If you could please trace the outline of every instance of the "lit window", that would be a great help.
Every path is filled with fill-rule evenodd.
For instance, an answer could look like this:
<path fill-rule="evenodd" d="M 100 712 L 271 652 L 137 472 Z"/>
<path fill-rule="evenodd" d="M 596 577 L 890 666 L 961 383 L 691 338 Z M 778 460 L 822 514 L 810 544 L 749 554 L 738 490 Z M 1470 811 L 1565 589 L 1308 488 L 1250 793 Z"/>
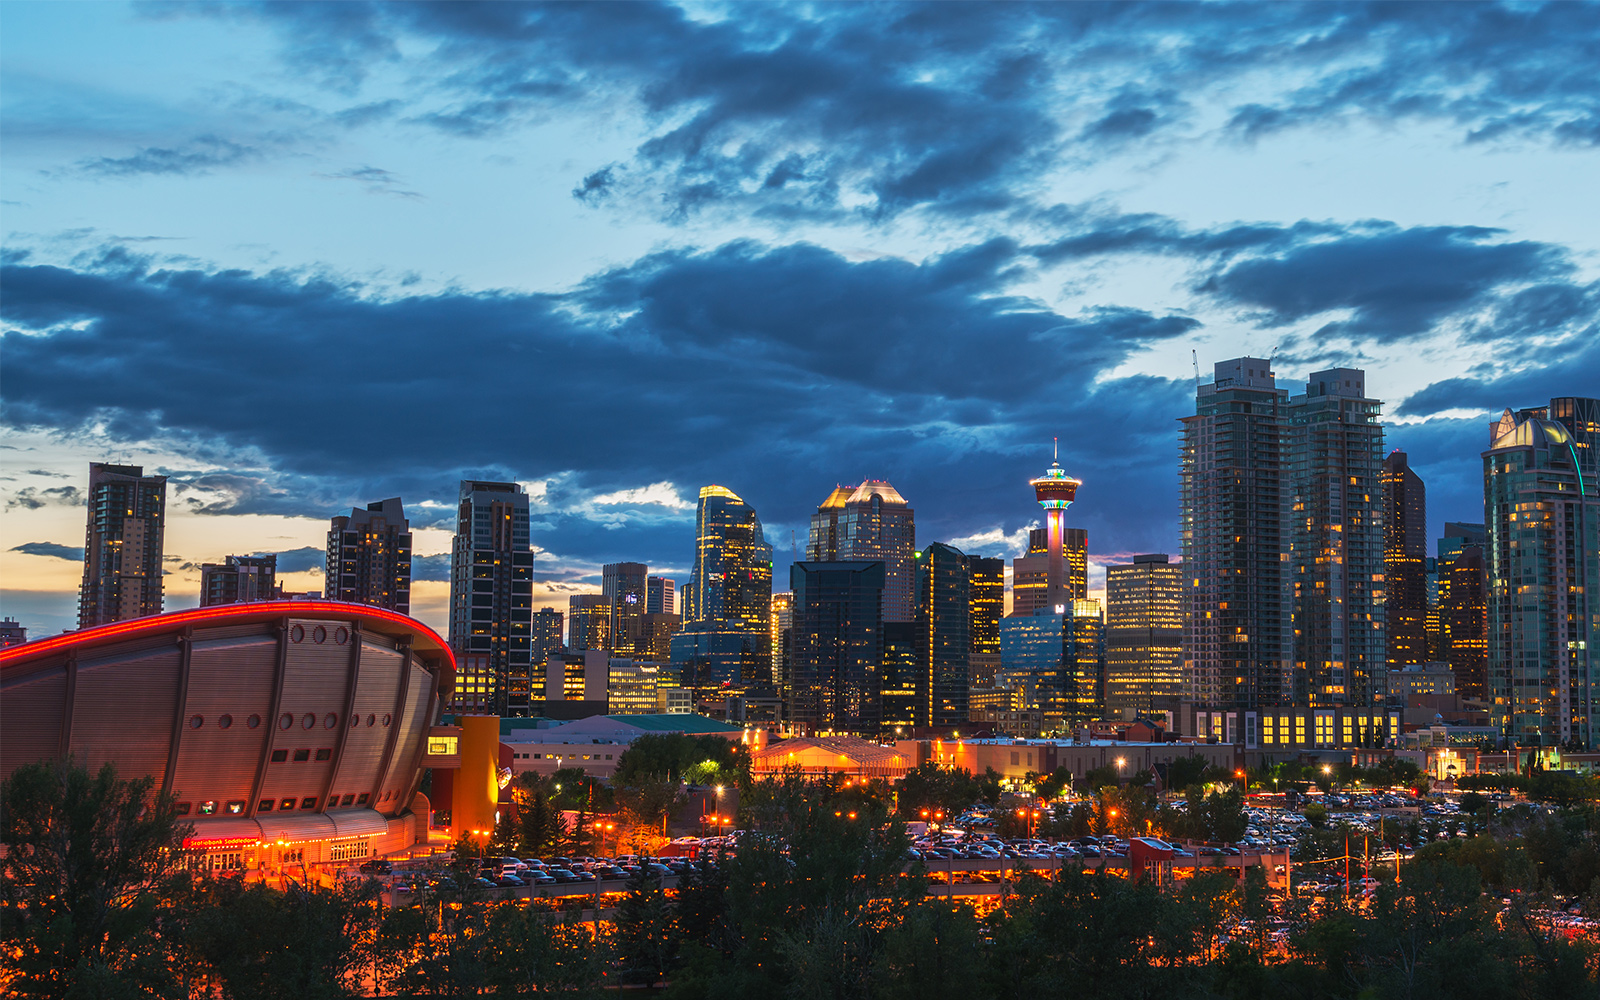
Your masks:
<path fill-rule="evenodd" d="M 200 803 L 197 810 L 198 815 L 212 815 L 216 813 L 217 805 L 215 801 L 208 800 Z"/>

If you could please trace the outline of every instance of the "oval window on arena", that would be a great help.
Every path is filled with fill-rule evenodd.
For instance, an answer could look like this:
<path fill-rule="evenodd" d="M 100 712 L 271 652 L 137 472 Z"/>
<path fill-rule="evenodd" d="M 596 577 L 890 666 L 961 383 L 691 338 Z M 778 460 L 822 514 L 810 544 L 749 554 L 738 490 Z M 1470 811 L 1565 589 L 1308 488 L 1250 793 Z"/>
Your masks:
<path fill-rule="evenodd" d="M 293 719 L 292 715 L 288 713 L 284 713 L 279 720 L 279 729 L 286 730 L 292 727 L 293 723 Z"/>
<path fill-rule="evenodd" d="M 290 630 L 289 636 L 292 643 L 302 643 L 305 637 L 305 631 L 302 625 L 294 625 Z"/>
<path fill-rule="evenodd" d="M 233 723 L 233 719 L 231 714 L 224 714 L 218 718 L 218 726 L 223 729 L 227 729 L 231 727 Z"/>
<path fill-rule="evenodd" d="M 258 714 L 253 714 L 247 718 L 247 726 L 251 729 L 258 728 L 261 723 L 261 716 Z"/>
<path fill-rule="evenodd" d="M 303 728 L 307 730 L 314 728 L 315 723 L 316 721 L 314 715 L 310 713 L 307 713 L 303 716 L 302 723 Z"/>
<path fill-rule="evenodd" d="M 319 644 L 325 643 L 327 636 L 327 629 L 323 626 L 319 625 L 314 628 L 312 635 L 314 643 Z"/>
<path fill-rule="evenodd" d="M 370 714 L 367 716 L 366 723 L 367 727 L 373 727 L 376 723 L 376 718 L 374 714 Z"/>
<path fill-rule="evenodd" d="M 349 630 L 342 626 L 335 629 L 335 642 L 340 645 L 346 644 L 349 638 Z"/>
<path fill-rule="evenodd" d="M 354 729 L 360 725 L 360 718 L 358 714 L 353 714 L 350 718 L 349 726 Z"/>
<path fill-rule="evenodd" d="M 337 715 L 333 713 L 328 713 L 324 719 L 324 727 L 331 730 L 337 726 Z"/>
<path fill-rule="evenodd" d="M 202 727 L 204 723 L 204 717 L 198 714 L 191 717 L 190 722 L 191 728 L 198 729 Z"/>
<path fill-rule="evenodd" d="M 382 719 L 382 725 L 386 727 L 390 726 L 392 719 L 392 715 L 386 713 Z"/>

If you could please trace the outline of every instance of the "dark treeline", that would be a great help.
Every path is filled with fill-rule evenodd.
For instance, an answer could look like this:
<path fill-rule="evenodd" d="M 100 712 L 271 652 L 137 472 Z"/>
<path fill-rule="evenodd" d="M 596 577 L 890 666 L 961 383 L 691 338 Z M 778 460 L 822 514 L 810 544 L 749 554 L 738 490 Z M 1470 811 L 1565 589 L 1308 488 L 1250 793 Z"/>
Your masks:
<path fill-rule="evenodd" d="M 980 916 L 971 905 L 931 899 L 915 864 L 905 876 L 907 837 L 874 791 L 789 776 L 746 786 L 749 829 L 737 852 L 687 877 L 675 892 L 644 876 L 634 880 L 611 920 L 585 921 L 579 911 L 549 912 L 526 904 L 436 896 L 404 908 L 383 908 L 373 886 L 281 891 L 192 874 L 181 863 L 181 824 L 145 781 L 130 782 L 59 763 L 19 769 L 0 791 L 0 824 L 6 851 L 0 882 L 0 970 L 7 993 L 29 997 L 334 998 L 368 995 L 452 997 L 652 991 L 664 996 L 716 1000 L 1115 998 L 1595 998 L 1600 952 L 1545 925 L 1539 915 L 1560 869 L 1585 862 L 1588 837 L 1578 820 L 1530 822 L 1512 841 L 1462 840 L 1424 849 L 1367 907 L 1275 900 L 1261 879 L 1205 874 L 1165 889 L 1113 875 L 1067 871 L 1055 879 L 1021 877 L 1003 903 Z"/>

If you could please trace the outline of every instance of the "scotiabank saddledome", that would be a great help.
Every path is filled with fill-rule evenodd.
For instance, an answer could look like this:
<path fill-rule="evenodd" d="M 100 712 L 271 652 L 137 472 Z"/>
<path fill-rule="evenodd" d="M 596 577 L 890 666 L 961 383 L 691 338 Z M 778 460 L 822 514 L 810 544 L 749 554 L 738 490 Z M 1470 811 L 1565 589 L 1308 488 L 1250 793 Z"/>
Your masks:
<path fill-rule="evenodd" d="M 123 777 L 149 776 L 176 796 L 183 818 L 195 827 L 189 846 L 227 859 L 222 867 L 263 868 L 284 860 L 337 861 L 396 851 L 427 838 L 427 817 L 410 812 L 422 774 L 427 734 L 455 682 L 455 661 L 446 643 L 428 627 L 408 617 L 373 607 L 315 600 L 217 606 L 116 623 L 0 650 L 0 776 L 24 764 L 71 754 L 93 772 L 109 761 Z"/>

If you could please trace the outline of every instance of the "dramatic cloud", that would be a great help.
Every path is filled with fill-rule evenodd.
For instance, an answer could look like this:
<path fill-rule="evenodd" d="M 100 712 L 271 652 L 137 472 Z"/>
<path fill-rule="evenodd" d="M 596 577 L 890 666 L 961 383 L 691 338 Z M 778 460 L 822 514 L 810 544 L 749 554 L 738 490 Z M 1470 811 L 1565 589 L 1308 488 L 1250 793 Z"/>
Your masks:
<path fill-rule="evenodd" d="M 80 547 L 72 547 L 51 542 L 29 542 L 11 547 L 10 551 L 39 556 L 57 558 L 74 562 L 82 562 L 84 558 L 84 549 Z"/>
<path fill-rule="evenodd" d="M 1186 143 L 1209 133 L 1251 142 L 1286 130 L 1362 120 L 1388 125 L 1415 120 L 1444 123 L 1465 143 L 1529 139 L 1567 146 L 1600 145 L 1600 78 L 1581 69 L 1593 61 L 1600 25 L 1586 4 L 1009 4 L 744 6 L 735 17 L 668 4 L 265 4 L 180 9 L 231 18 L 258 16 L 281 28 L 295 72 L 313 71 L 342 92 L 357 93 L 375 70 L 402 63 L 417 81 L 408 96 L 408 120 L 461 137 L 493 136 L 557 115 L 636 115 L 650 129 L 629 160 L 594 165 L 573 193 L 588 204 L 624 197 L 681 219 L 708 207 L 793 219 L 848 212 L 878 218 L 918 207 L 965 214 L 1009 206 L 1064 163 L 1113 156 L 1133 140 Z"/>
<path fill-rule="evenodd" d="M 68 506 L 81 506 L 85 500 L 79 488 L 74 485 L 40 489 L 35 487 L 26 487 L 16 491 L 7 501 L 6 506 L 35 510 L 51 505 Z M 40 474 L 31 469 L 29 474 Z"/>
<path fill-rule="evenodd" d="M 275 569 L 279 573 L 295 573 L 308 572 L 321 575 L 325 570 L 326 554 L 325 549 L 309 546 L 276 553 Z M 274 553 L 255 553 L 255 555 L 266 555 Z"/>
<path fill-rule="evenodd" d="M 722 482 L 740 491 L 764 490 L 769 521 L 798 523 L 836 480 L 885 475 L 928 497 L 953 475 L 1008 485 L 1041 461 L 1043 442 L 1106 410 L 1128 411 L 1112 435 L 1085 438 L 1078 453 L 1103 458 L 1103 475 L 1144 476 L 1145 435 L 1163 458 L 1184 389 L 1163 379 L 1103 377 L 1136 350 L 1193 332 L 1196 320 L 1110 305 L 1066 317 L 1006 291 L 1022 259 L 1011 245 L 995 241 L 918 264 L 891 258 L 854 262 L 818 247 L 734 243 L 705 252 L 669 251 L 599 275 L 569 295 L 455 292 L 400 298 L 370 297 L 359 286 L 291 275 L 147 269 L 123 254 L 98 271 L 19 263 L 5 269 L 6 420 L 21 427 L 96 427 L 117 439 L 208 443 L 215 451 L 257 456 L 258 470 L 198 473 L 172 469 L 175 501 L 202 513 L 311 513 L 386 494 L 449 503 L 459 473 L 545 480 L 535 540 L 559 553 L 614 551 L 625 543 L 603 537 L 624 524 L 679 540 L 689 501 L 672 483 Z M 1004 488 L 990 501 L 988 486 L 928 511 L 929 518 L 1027 513 Z M 572 416 L 557 434 L 528 433 L 553 406 Z M 130 390 L 109 408 L 96 379 L 113 375 Z M 229 406 L 217 406 L 217 386 L 228 386 Z M 378 421 L 383 435 L 359 433 Z"/>

